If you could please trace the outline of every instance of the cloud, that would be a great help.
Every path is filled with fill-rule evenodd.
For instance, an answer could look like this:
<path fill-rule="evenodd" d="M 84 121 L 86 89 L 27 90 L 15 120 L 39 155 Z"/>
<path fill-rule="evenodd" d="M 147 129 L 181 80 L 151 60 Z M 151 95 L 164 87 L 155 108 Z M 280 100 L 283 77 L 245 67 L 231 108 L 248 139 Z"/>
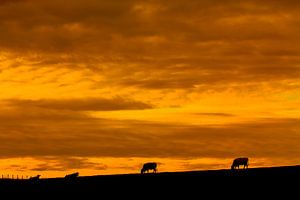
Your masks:
<path fill-rule="evenodd" d="M 286 157 L 291 159 L 299 154 L 299 119 L 288 118 L 284 113 L 281 119 L 257 119 L 250 122 L 231 124 L 225 126 L 191 125 L 173 123 L 141 121 L 137 115 L 135 120 L 122 120 L 98 118 L 89 115 L 87 111 L 120 111 L 121 115 L 126 115 L 128 110 L 138 110 L 153 109 L 155 114 L 155 105 L 177 105 L 183 109 L 191 105 L 197 108 L 194 114 L 216 119 L 234 116 L 226 109 L 217 110 L 225 104 L 222 98 L 214 99 L 214 94 L 223 91 L 231 91 L 222 96 L 231 104 L 235 104 L 235 95 L 248 102 L 246 111 L 257 106 L 251 95 L 263 98 L 262 106 L 272 102 L 272 106 L 264 108 L 258 107 L 260 113 L 279 113 L 283 110 L 281 104 L 293 107 L 293 103 L 281 99 L 288 98 L 300 99 L 295 95 L 286 94 L 288 90 L 293 92 L 298 89 L 300 72 L 299 63 L 300 48 L 299 31 L 299 1 L 293 0 L 280 1 L 236 0 L 217 1 L 213 0 L 185 1 L 181 0 L 149 1 L 127 0 L 64 0 L 37 0 L 15 1 L 1 0 L 0 6 L 0 77 L 1 99 L 10 99 L 1 101 L 0 118 L 0 149 L 2 157 L 39 156 L 69 157 L 171 157 L 207 157 L 230 158 L 241 154 L 259 157 Z M 34 169 L 40 170 L 51 169 L 61 170 L 71 166 L 67 163 L 81 166 L 87 161 L 79 159 L 53 165 L 43 164 Z M 202 101 L 212 98 L 215 112 L 200 111 Z M 235 113 L 244 115 L 244 108 L 234 108 Z"/>
<path fill-rule="evenodd" d="M 235 115 L 227 113 L 193 113 L 196 115 L 204 116 L 208 116 L 223 117 L 234 117 Z"/>
<path fill-rule="evenodd" d="M 162 41 L 163 47 L 170 47 L 168 51 L 180 50 L 173 47 L 179 47 L 177 42 L 186 50 L 189 45 L 195 51 L 195 47 L 191 42 L 197 42 L 215 40 L 221 41 L 232 40 L 266 39 L 281 38 L 285 36 L 281 31 L 277 31 L 277 24 L 285 23 L 277 19 L 284 18 L 286 11 L 283 6 L 291 7 L 289 2 L 284 3 L 276 2 L 230 1 L 223 2 L 211 1 L 194 1 L 187 3 L 183 1 L 159 1 L 143 2 L 131 0 L 124 1 L 114 0 L 109 2 L 92 0 L 85 1 L 81 0 L 75 1 L 67 0 L 65 4 L 60 1 L 44 1 L 31 0 L 27 1 L 16 1 L 1 8 L 1 21 L 6 29 L 2 32 L 3 46 L 18 48 L 27 47 L 34 50 L 53 51 L 76 51 L 84 49 L 90 52 L 125 54 L 124 49 L 135 54 L 149 52 L 153 53 L 157 50 L 166 52 L 154 43 Z M 176 43 L 164 42 L 164 38 L 174 39 Z M 274 14 L 273 10 L 285 12 L 281 15 Z M 143 43 L 148 46 L 137 47 Z M 8 37 L 11 34 L 18 37 Z M 181 43 L 186 41 L 188 45 Z M 274 21 L 271 19 L 275 16 Z"/>
<path fill-rule="evenodd" d="M 290 80 L 295 82 L 299 77 L 299 58 L 300 52 L 298 35 L 299 31 L 299 13 L 298 2 L 294 0 L 265 2 L 248 0 L 244 1 L 212 1 L 204 0 L 187 2 L 182 0 L 170 1 L 151 1 L 143 2 L 135 0 L 118 0 L 108 1 L 86 0 L 48 1 L 29 0 L 25 1 L 6 1 L 0 8 L 0 50 L 14 54 L 11 59 L 18 57 L 22 61 L 26 60 L 36 67 L 51 66 L 57 69 L 64 67 L 72 69 L 91 69 L 98 74 L 103 74 L 104 80 L 96 82 L 95 87 L 105 84 L 120 87 L 130 87 L 149 90 L 156 89 L 186 89 L 223 87 L 232 84 L 258 83 Z M 24 62 L 14 62 L 19 65 Z"/>
<path fill-rule="evenodd" d="M 13 157 L 24 157 L 28 156 L 35 157 L 45 156 L 64 157 L 143 157 L 194 158 L 205 157 L 228 158 L 244 155 L 251 157 L 286 157 L 290 158 L 300 155 L 298 148 L 299 138 L 296 131 L 300 129 L 299 124 L 299 119 L 263 119 L 245 123 L 240 123 L 224 125 L 206 125 L 185 125 L 181 124 L 150 122 L 134 120 L 124 120 L 104 119 L 92 117 L 88 115 L 80 115 L 76 117 L 77 112 L 62 112 L 58 110 L 50 112 L 41 108 L 39 111 L 27 109 L 22 112 L 13 112 L 9 115 L 7 110 L 2 114 L 0 122 L 0 136 L 2 157 L 6 158 Z"/>
<path fill-rule="evenodd" d="M 13 170 L 19 172 L 24 172 L 28 171 L 28 167 L 23 165 L 15 164 L 10 164 L 12 165 L 8 165 L 10 166 L 5 169 L 9 170 Z"/>
<path fill-rule="evenodd" d="M 52 99 L 30 100 L 18 99 L 10 100 L 6 100 L 6 103 L 11 106 L 23 108 L 29 108 L 27 107 L 36 108 L 51 109 L 55 110 L 84 111 L 104 111 L 127 110 L 140 110 L 153 108 L 152 105 L 137 101 L 130 100 L 118 97 L 111 99 L 98 98 L 76 99 Z"/>
<path fill-rule="evenodd" d="M 0 5 L 5 4 L 11 3 L 15 3 L 21 1 L 27 1 L 25 0 L 0 0 Z"/>
<path fill-rule="evenodd" d="M 36 159 L 43 163 L 41 163 L 29 170 L 36 171 L 63 171 L 79 169 L 87 169 L 102 170 L 106 170 L 107 166 L 101 163 L 95 163 L 90 161 L 86 158 L 68 157 L 60 158 L 62 157 L 47 157 L 49 158 L 42 157 L 44 158 Z"/>
<path fill-rule="evenodd" d="M 228 163 L 224 163 L 224 160 L 222 164 L 222 162 L 216 163 L 198 163 L 194 164 L 196 163 L 184 162 L 182 163 L 182 167 L 186 170 L 190 171 L 194 170 L 205 169 L 224 169 L 228 168 L 229 164 Z"/>

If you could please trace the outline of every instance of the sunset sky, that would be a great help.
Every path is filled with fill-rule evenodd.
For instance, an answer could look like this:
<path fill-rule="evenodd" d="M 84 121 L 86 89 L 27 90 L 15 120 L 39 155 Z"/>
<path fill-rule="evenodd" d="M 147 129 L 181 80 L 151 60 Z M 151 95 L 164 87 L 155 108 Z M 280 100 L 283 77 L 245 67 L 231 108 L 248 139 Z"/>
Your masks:
<path fill-rule="evenodd" d="M 234 157 L 249 156 L 250 167 L 289 165 L 300 165 L 300 1 L 293 0 L 142 0 L 0 0 L 0 174 L 11 174 L 29 176 L 41 174 L 41 178 L 63 176 L 67 173 L 77 171 L 82 175 L 128 173 L 138 173 L 143 163 L 150 161 L 159 162 L 158 171 L 179 171 L 229 168 Z"/>

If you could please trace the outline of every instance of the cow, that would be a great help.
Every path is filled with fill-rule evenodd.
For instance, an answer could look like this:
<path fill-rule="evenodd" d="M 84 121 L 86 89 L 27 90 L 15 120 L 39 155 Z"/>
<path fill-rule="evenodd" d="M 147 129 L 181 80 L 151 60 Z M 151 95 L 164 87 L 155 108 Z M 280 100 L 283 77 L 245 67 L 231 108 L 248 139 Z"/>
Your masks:
<path fill-rule="evenodd" d="M 34 181 L 39 180 L 39 179 L 41 175 L 36 175 L 38 176 L 31 177 L 28 179 Z"/>
<path fill-rule="evenodd" d="M 149 172 L 149 170 L 153 170 L 153 173 L 156 173 L 157 171 L 157 163 L 155 162 L 147 162 L 149 163 L 145 163 L 142 168 L 141 170 L 141 174 L 146 173 L 144 172 Z"/>
<path fill-rule="evenodd" d="M 76 179 L 79 175 L 79 174 L 77 171 L 76 173 L 68 174 L 64 177 L 65 179 L 70 180 Z"/>
<path fill-rule="evenodd" d="M 234 159 L 232 164 L 231 167 L 232 170 L 238 168 L 239 170 L 239 166 L 242 165 L 244 166 L 244 170 L 246 168 L 248 168 L 248 163 L 249 159 L 245 157 L 240 157 L 242 158 L 238 158 Z"/>

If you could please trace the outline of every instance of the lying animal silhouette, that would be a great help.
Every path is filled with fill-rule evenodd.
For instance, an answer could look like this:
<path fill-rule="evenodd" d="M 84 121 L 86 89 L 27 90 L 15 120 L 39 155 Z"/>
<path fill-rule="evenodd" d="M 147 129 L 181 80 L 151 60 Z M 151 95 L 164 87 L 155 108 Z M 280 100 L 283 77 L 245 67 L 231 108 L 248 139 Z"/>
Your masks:
<path fill-rule="evenodd" d="M 41 175 L 36 175 L 38 176 L 30 177 L 29 180 L 31 180 L 36 181 L 34 180 L 39 180 L 39 179 Z"/>
<path fill-rule="evenodd" d="M 245 157 L 241 158 L 238 158 L 234 159 L 232 164 L 231 169 L 235 169 L 238 168 L 239 170 L 239 166 L 242 165 L 244 166 L 244 170 L 246 168 L 248 168 L 248 163 L 249 159 Z"/>
<path fill-rule="evenodd" d="M 77 171 L 76 173 L 68 174 L 63 178 L 68 179 L 70 180 L 71 178 L 72 180 L 78 177 L 79 175 L 79 174 Z"/>
<path fill-rule="evenodd" d="M 149 172 L 149 170 L 153 170 L 153 173 L 156 173 L 157 171 L 157 163 L 153 162 L 148 162 L 150 163 L 146 163 L 144 164 L 142 169 L 141 170 L 141 174 L 146 173 L 144 172 Z"/>

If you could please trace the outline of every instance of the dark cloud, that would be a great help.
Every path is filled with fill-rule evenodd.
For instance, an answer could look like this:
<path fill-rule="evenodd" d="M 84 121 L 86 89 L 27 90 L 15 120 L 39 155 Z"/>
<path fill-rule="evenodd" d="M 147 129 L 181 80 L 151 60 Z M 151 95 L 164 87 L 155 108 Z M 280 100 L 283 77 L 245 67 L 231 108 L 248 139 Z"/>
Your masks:
<path fill-rule="evenodd" d="M 14 170 L 19 172 L 23 172 L 28 171 L 28 167 L 23 165 L 15 164 L 10 165 L 7 169 L 8 170 Z M 19 178 L 21 178 L 20 176 Z"/>
<path fill-rule="evenodd" d="M 69 0 L 64 3 L 60 1 L 40 1 L 32 0 L 3 7 L 1 17 L 3 25 L 7 28 L 5 32 L 2 32 L 3 36 L 10 34 L 24 37 L 11 37 L 7 47 L 23 47 L 38 48 L 45 51 L 54 50 L 61 50 L 61 51 L 78 49 L 105 51 L 115 54 L 126 54 L 123 50 L 135 51 L 135 53 L 156 50 L 163 51 L 157 46 L 152 46 L 151 42 L 147 42 L 147 37 L 151 36 L 175 39 L 175 43 L 166 43 L 175 48 L 177 42 L 186 49 L 189 46 L 195 48 L 192 42 L 212 40 L 224 41 L 257 39 L 280 38 L 284 36 L 283 32 L 277 30 L 276 22 L 265 21 L 259 17 L 270 14 L 274 15 L 274 9 L 280 9 L 271 3 L 262 3 L 256 4 L 251 1 L 228 1 L 228 3 L 222 2 L 195 1 L 187 3 L 183 1 L 168 1 L 164 2 L 158 1 L 143 2 L 130 0 L 126 1 L 115 0 L 109 2 L 92 0 L 84 1 L 80 0 L 75 2 Z M 250 17 L 238 24 L 226 23 L 218 20 L 222 19 L 235 19 L 242 16 Z M 185 47 L 181 42 L 189 42 Z M 137 47 L 141 44 L 149 44 L 146 46 Z M 2 42 L 3 46 L 7 43 Z"/>
<path fill-rule="evenodd" d="M 212 163 L 208 164 L 204 163 L 197 163 L 195 164 L 187 162 L 183 162 L 185 163 L 182 163 L 182 166 L 185 170 L 190 171 L 200 169 L 222 169 L 227 168 L 231 165 L 227 163 L 221 163 L 223 164 L 217 163 Z"/>
<path fill-rule="evenodd" d="M 0 0 L 0 5 L 12 3 L 21 2 L 21 1 L 25 2 L 27 0 Z"/>
<path fill-rule="evenodd" d="M 189 0 L 142 1 L 136 0 L 46 0 L 1 0 L 0 5 L 0 24 L 1 80 L 4 96 L 8 95 L 21 86 L 39 85 L 40 90 L 46 84 L 72 87 L 72 81 L 63 82 L 61 76 L 67 76 L 68 72 L 78 70 L 80 78 L 77 82 L 89 83 L 86 89 L 90 94 L 99 89 L 106 89 L 117 96 L 118 90 L 129 92 L 128 87 L 146 99 L 151 95 L 150 90 L 162 90 L 160 95 L 152 97 L 158 99 L 164 99 L 165 94 L 179 89 L 194 94 L 212 89 L 219 91 L 234 89 L 238 94 L 252 90 L 258 90 L 257 96 L 268 96 L 258 92 L 268 90 L 272 93 L 281 90 L 296 89 L 300 74 L 299 1 L 293 0 L 260 1 L 256 0 Z M 104 98 L 60 99 L 47 99 L 41 94 L 41 99 L 11 99 L 1 102 L 0 117 L 0 157 L 44 156 L 63 157 L 67 160 L 52 160 L 50 164 L 46 162 L 34 168 L 36 170 L 62 170 L 74 167 L 106 168 L 96 163 L 90 163 L 84 159 L 72 159 L 76 157 L 100 156 L 117 157 L 198 157 L 232 158 L 241 154 L 256 157 L 283 157 L 291 159 L 300 155 L 299 144 L 299 119 L 258 119 L 251 122 L 231 124 L 220 126 L 204 126 L 156 123 L 152 122 L 95 118 L 89 115 L 84 111 L 114 111 L 150 109 L 155 107 L 150 102 L 118 97 L 108 99 Z M 195 113 L 195 115 L 215 117 L 232 117 L 231 113 L 219 113 Z M 25 65 L 15 76 L 25 76 L 24 80 L 15 79 L 11 73 Z M 31 91 L 39 91 L 30 88 L 26 94 L 16 92 L 18 97 L 29 96 Z M 28 74 L 36 74 L 36 69 L 47 68 L 44 72 L 40 72 L 32 79 Z M 80 96 L 80 91 L 74 85 L 74 89 Z M 57 72 L 55 76 L 49 72 Z"/>
<path fill-rule="evenodd" d="M 296 131 L 300 129 L 298 119 L 271 119 L 257 120 L 252 122 L 235 124 L 220 126 L 201 126 L 157 123 L 129 120 L 114 120 L 94 118 L 86 115 L 82 115 L 78 117 L 74 117 L 78 112 L 65 112 L 55 111 L 61 115 L 58 119 L 56 113 L 41 109 L 39 111 L 27 109 L 22 113 L 14 112 L 7 118 L 7 111 L 1 116 L 0 127 L 0 138 L 1 144 L 0 149 L 2 157 L 17 157 L 28 156 L 37 157 L 41 156 L 82 157 L 165 157 L 173 158 L 180 157 L 186 158 L 207 157 L 225 158 L 234 157 L 240 155 L 246 155 L 252 157 L 294 157 L 300 154 L 298 146 L 299 137 Z M 33 118 L 31 112 L 35 113 Z"/>
<path fill-rule="evenodd" d="M 194 113 L 196 115 L 205 116 L 209 116 L 224 117 L 234 117 L 235 115 L 227 113 Z"/>
<path fill-rule="evenodd" d="M 232 71 L 232 67 L 225 68 L 222 70 L 205 69 L 205 67 L 201 67 L 192 69 L 188 72 L 185 71 L 180 73 L 180 69 L 176 67 L 172 68 L 159 70 L 162 74 L 151 76 L 151 75 L 146 78 L 141 77 L 137 78 L 133 77 L 125 77 L 118 81 L 119 86 L 131 86 L 144 89 L 186 89 L 201 88 L 201 90 L 207 90 L 215 88 L 220 88 L 231 89 L 233 85 L 238 85 L 243 89 L 244 84 L 253 83 L 259 85 L 263 83 L 269 83 L 271 88 L 274 81 L 295 81 L 299 78 L 300 72 L 300 68 L 297 66 L 289 66 L 281 67 L 284 65 L 275 65 L 271 64 L 267 65 L 254 67 L 236 67 L 236 69 Z"/>
<path fill-rule="evenodd" d="M 88 161 L 89 160 L 85 158 L 67 157 L 62 158 L 60 157 L 52 157 L 44 158 L 46 157 L 38 159 L 38 160 L 44 162 L 32 168 L 29 170 L 36 171 L 63 171 L 79 169 L 84 169 L 88 168 L 89 169 L 102 170 L 106 170 L 107 166 L 101 163 L 96 163 Z"/>
<path fill-rule="evenodd" d="M 127 110 L 136 110 L 149 109 L 154 107 L 152 105 L 137 101 L 130 100 L 119 97 L 111 99 L 98 98 L 82 99 L 52 99 L 30 100 L 21 100 L 23 99 L 16 100 L 6 100 L 7 104 L 14 107 L 25 108 L 31 107 L 32 108 L 38 108 L 59 110 L 80 111 L 104 111 Z"/>
<path fill-rule="evenodd" d="M 147 89 L 189 89 L 199 85 L 205 88 L 230 84 L 238 84 L 253 82 L 257 83 L 287 80 L 294 80 L 299 78 L 299 57 L 300 53 L 299 42 L 299 3 L 293 0 L 285 1 L 235 1 L 231 0 L 221 1 L 210 1 L 206 0 L 186 2 L 182 0 L 168 1 L 163 1 L 114 0 L 110 1 L 84 0 L 48 1 L 28 0 L 26 1 L 0 1 L 7 2 L 0 7 L 0 50 L 12 52 L 18 57 L 26 57 L 38 67 L 44 66 L 78 68 L 88 68 L 104 75 L 106 79 L 106 84 Z M 111 67 L 104 68 L 109 63 Z"/>
<path fill-rule="evenodd" d="M 3 6 L 0 13 L 1 18 L 0 23 L 3 27 L 2 36 L 8 39 L 11 33 L 11 39 L 8 41 L 3 39 L 2 47 L 12 48 L 21 50 L 25 48 L 33 50 L 52 51 L 66 51 L 70 52 L 73 49 L 83 48 L 92 50 L 99 45 L 101 45 L 101 49 L 109 44 L 107 39 L 112 39 L 108 34 L 117 31 L 110 28 L 117 27 L 125 22 L 124 29 L 129 23 L 128 17 L 132 3 L 131 1 L 98 1 L 94 0 L 82 1 L 67 1 L 63 4 L 59 1 L 43 1 L 29 0 Z"/>

